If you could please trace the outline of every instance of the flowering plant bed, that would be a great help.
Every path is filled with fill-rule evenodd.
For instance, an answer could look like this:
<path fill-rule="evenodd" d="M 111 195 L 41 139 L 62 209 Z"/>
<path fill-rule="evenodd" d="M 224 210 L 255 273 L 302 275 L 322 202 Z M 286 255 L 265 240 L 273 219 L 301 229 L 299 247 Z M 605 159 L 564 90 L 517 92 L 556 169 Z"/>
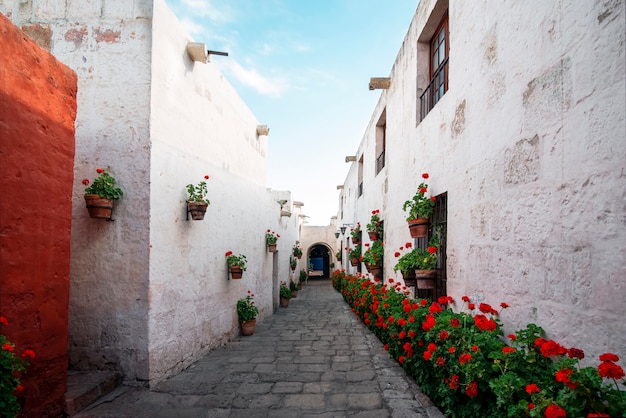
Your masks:
<path fill-rule="evenodd" d="M 20 375 L 24 372 L 29 364 L 28 359 L 34 359 L 35 355 L 34 351 L 29 349 L 24 350 L 19 357 L 15 352 L 15 345 L 7 340 L 3 334 L 0 334 L 0 416 L 12 417 L 20 411 L 20 405 L 16 396 L 21 396 L 24 389 L 20 382 Z M 8 319 L 0 315 L 0 328 L 9 324 Z"/>
<path fill-rule="evenodd" d="M 626 392 L 620 390 L 618 383 L 625 384 L 623 368 L 617 364 L 619 357 L 611 353 L 601 355 L 598 367 L 580 367 L 580 361 L 585 354 L 577 348 L 565 348 L 556 341 L 544 339 L 543 329 L 534 324 L 510 334 L 504 338 L 497 310 L 485 303 L 475 304 L 465 295 L 459 305 L 449 296 L 440 297 L 437 301 L 409 298 L 405 287 L 391 279 L 384 283 L 350 275 L 338 270 L 332 275 L 333 284 L 351 306 L 358 318 L 364 322 L 381 341 L 389 352 L 416 381 L 424 393 L 428 395 L 448 417 L 606 417 L 621 416 L 626 409 Z M 507 304 L 503 302 L 501 308 L 508 308 Z"/>

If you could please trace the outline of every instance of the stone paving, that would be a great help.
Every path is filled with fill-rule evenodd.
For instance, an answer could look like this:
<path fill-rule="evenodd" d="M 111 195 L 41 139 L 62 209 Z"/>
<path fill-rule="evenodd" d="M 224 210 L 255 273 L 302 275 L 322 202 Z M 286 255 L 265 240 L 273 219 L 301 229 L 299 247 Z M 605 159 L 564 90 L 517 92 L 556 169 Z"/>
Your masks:
<path fill-rule="evenodd" d="M 358 320 L 328 279 L 311 279 L 287 308 L 281 308 L 273 315 L 258 323 L 254 336 L 238 337 L 225 346 L 215 349 L 185 370 L 150 389 L 119 387 L 114 394 L 75 416 L 80 418 L 103 417 L 170 417 L 174 418 L 217 417 L 275 418 L 314 417 L 372 417 L 444 417 L 441 413 L 383 348 L 379 340 Z"/>

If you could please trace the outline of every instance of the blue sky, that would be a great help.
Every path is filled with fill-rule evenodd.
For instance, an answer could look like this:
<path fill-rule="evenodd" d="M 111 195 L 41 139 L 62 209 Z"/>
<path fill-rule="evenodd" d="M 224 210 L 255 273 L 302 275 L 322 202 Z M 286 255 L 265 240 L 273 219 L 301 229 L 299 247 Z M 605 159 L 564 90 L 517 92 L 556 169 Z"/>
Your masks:
<path fill-rule="evenodd" d="M 267 187 L 277 190 L 291 190 L 293 199 L 304 203 L 303 210 L 309 225 L 326 225 L 337 212 L 339 191 L 335 187 L 343 183 L 349 167 L 344 158 L 355 153 L 380 95 L 380 90 L 368 91 L 370 77 L 385 77 L 389 75 L 419 0 L 165 0 L 195 41 L 207 43 L 207 49 L 228 52 L 228 57 L 213 56 L 212 60 L 247 104 L 260 123 L 270 127 Z"/>

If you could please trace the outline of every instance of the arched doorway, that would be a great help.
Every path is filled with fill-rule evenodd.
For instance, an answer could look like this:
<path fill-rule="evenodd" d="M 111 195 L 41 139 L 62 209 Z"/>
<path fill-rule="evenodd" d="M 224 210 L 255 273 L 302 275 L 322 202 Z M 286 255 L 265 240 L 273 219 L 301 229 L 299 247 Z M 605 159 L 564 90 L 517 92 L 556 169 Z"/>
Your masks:
<path fill-rule="evenodd" d="M 310 247 L 308 251 L 308 256 L 309 278 L 330 278 L 330 250 L 328 246 L 320 243 L 321 244 L 315 244 Z"/>

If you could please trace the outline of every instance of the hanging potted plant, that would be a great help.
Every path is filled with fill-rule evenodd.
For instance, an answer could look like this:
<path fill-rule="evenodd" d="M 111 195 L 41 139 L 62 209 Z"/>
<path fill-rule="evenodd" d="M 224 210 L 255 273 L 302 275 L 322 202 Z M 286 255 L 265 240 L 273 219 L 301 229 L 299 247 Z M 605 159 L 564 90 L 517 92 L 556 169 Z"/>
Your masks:
<path fill-rule="evenodd" d="M 384 254 L 384 249 L 383 244 L 381 240 L 377 240 L 370 244 L 365 244 L 366 247 L 368 247 L 364 254 L 362 255 L 361 260 L 366 266 L 367 269 L 375 278 L 380 279 L 382 276 L 382 262 Z"/>
<path fill-rule="evenodd" d="M 351 229 L 350 234 L 352 239 L 352 243 L 356 245 L 360 244 L 362 241 L 362 233 L 360 223 L 357 223 L 357 224 L 356 228 Z"/>
<path fill-rule="evenodd" d="M 290 267 L 292 271 L 295 271 L 297 265 L 297 261 L 294 257 L 290 256 Z"/>
<path fill-rule="evenodd" d="M 233 255 L 233 251 L 229 251 L 225 253 L 227 265 L 228 264 L 232 279 L 241 279 L 243 273 L 246 269 L 247 260 L 245 255 L 241 254 L 237 256 Z"/>
<path fill-rule="evenodd" d="M 89 180 L 85 178 L 81 182 L 86 186 L 84 197 L 89 214 L 91 218 L 97 218 L 111 220 L 113 205 L 113 201 L 118 199 L 123 196 L 122 190 L 115 186 L 116 181 L 105 169 L 97 168 L 96 171 L 99 175 L 89 186 Z"/>
<path fill-rule="evenodd" d="M 266 245 L 268 249 L 268 251 L 273 253 L 277 251 L 277 240 L 280 236 L 281 235 L 277 234 L 269 229 L 267 229 L 266 234 Z"/>
<path fill-rule="evenodd" d="M 435 235 L 429 240 L 429 244 L 427 248 L 414 248 L 416 260 L 415 275 L 418 289 L 435 289 L 437 272 L 436 268 L 438 260 L 438 249 L 439 241 L 437 235 Z"/>
<path fill-rule="evenodd" d="M 403 205 L 403 210 L 408 213 L 407 220 L 412 238 L 418 238 L 425 237 L 427 234 L 429 219 L 433 212 L 436 198 L 433 196 L 431 197 L 425 196 L 428 191 L 428 187 L 425 180 L 429 178 L 428 172 L 421 175 L 424 180 L 419 186 L 415 194 L 411 200 L 407 200 Z"/>
<path fill-rule="evenodd" d="M 336 252 L 335 256 L 336 254 L 336 258 L 340 263 L 342 260 L 342 250 L 340 249 Z"/>
<path fill-rule="evenodd" d="M 292 280 L 289 284 L 289 288 L 290 288 L 292 294 L 292 298 L 297 298 L 299 288 L 298 287 L 297 283 L 296 283 L 293 281 Z"/>
<path fill-rule="evenodd" d="M 292 296 L 292 293 L 290 289 L 285 282 L 281 282 L 280 285 L 279 293 L 280 297 L 280 307 L 287 308 L 289 304 L 289 302 Z"/>
<path fill-rule="evenodd" d="M 362 248 L 361 244 L 357 244 L 354 248 L 350 250 L 349 255 L 350 261 L 352 266 L 356 266 L 359 264 L 361 256 Z"/>
<path fill-rule="evenodd" d="M 293 256 L 297 258 L 297 259 L 301 259 L 303 253 L 301 247 L 297 246 L 299 245 L 294 245 L 293 250 L 292 248 L 293 254 Z"/>
<path fill-rule="evenodd" d="M 400 271 L 403 277 L 406 287 L 416 287 L 416 280 L 415 271 L 418 266 L 418 256 L 417 251 L 413 250 L 401 256 L 401 252 L 405 249 L 409 250 L 412 246 L 412 242 L 406 242 L 405 245 L 399 248 L 400 251 L 396 251 L 394 255 L 398 260 L 396 264 L 393 268 L 394 272 Z"/>
<path fill-rule="evenodd" d="M 249 289 L 247 296 L 243 298 L 238 300 L 236 305 L 238 317 L 240 322 L 241 330 L 243 336 L 250 336 L 254 334 L 256 322 L 256 316 L 258 315 L 259 311 L 257 306 L 255 306 L 253 298 L 254 294 L 253 295 Z"/>
<path fill-rule="evenodd" d="M 206 180 L 210 179 L 208 175 L 204 175 L 204 180 L 198 183 L 198 185 L 188 184 L 186 188 L 188 194 L 187 203 L 187 212 L 191 214 L 192 220 L 203 220 L 208 206 L 211 202 L 206 197 L 208 193 Z"/>
<path fill-rule="evenodd" d="M 383 225 L 380 219 L 379 214 L 379 209 L 372 211 L 372 215 L 370 221 L 366 226 L 370 240 L 374 241 L 382 238 L 383 232 Z"/>

